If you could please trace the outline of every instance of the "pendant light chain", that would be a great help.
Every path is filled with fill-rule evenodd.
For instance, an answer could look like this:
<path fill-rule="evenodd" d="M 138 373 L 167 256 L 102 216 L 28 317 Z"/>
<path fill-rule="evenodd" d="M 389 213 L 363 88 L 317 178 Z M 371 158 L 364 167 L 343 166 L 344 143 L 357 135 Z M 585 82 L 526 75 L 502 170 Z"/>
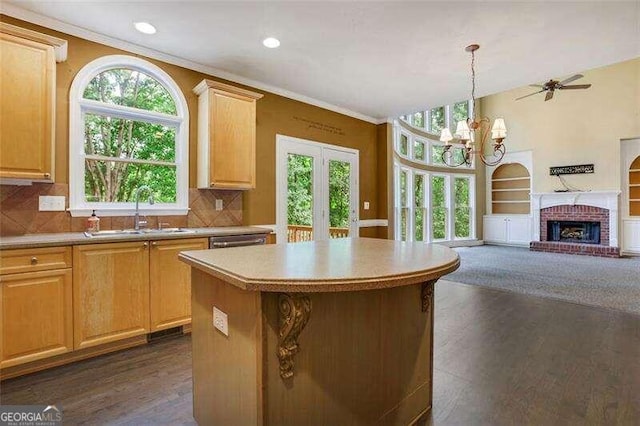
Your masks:
<path fill-rule="evenodd" d="M 471 55 L 472 57 L 471 62 L 471 66 L 472 88 L 472 120 L 475 121 L 476 113 L 476 107 L 475 86 L 475 51 L 471 51 Z"/>

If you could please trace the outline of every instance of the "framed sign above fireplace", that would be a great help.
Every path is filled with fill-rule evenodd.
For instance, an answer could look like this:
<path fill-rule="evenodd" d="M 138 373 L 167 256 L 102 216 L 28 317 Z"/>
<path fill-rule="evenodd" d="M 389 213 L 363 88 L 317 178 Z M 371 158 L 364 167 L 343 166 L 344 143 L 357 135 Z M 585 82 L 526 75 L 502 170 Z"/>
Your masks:
<path fill-rule="evenodd" d="M 578 165 L 562 166 L 550 167 L 550 175 L 553 176 L 572 174 L 590 174 L 594 173 L 594 164 L 586 164 L 582 165 Z"/>

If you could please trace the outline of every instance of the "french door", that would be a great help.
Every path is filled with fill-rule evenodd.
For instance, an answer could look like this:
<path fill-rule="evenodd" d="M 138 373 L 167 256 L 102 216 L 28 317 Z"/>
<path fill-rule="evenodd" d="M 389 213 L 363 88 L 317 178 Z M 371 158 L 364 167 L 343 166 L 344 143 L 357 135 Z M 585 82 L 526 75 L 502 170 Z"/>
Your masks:
<path fill-rule="evenodd" d="M 341 147 L 285 136 L 277 134 L 276 147 L 276 214 L 277 242 L 295 242 L 357 236 L 358 226 L 358 151 Z"/>

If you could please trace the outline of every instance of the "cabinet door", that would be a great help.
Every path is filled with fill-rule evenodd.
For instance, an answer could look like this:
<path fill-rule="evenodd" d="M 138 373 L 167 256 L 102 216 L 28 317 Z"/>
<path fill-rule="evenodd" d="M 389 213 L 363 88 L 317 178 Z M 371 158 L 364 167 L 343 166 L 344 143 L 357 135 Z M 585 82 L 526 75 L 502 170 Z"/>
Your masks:
<path fill-rule="evenodd" d="M 209 93 L 210 117 L 209 123 L 210 141 L 210 175 L 212 187 L 231 189 L 248 189 L 255 188 L 255 129 L 256 125 L 255 100 L 231 94 L 225 94 L 210 89 Z"/>
<path fill-rule="evenodd" d="M 496 242 L 505 243 L 507 240 L 507 229 L 506 218 L 503 216 L 485 216 L 483 224 L 483 237 L 484 241 L 491 242 Z"/>
<path fill-rule="evenodd" d="M 72 296 L 72 275 L 70 269 L 3 275 L 0 287 L 0 328 L 2 336 L 0 367 L 5 368 L 68 352 L 73 349 Z"/>
<path fill-rule="evenodd" d="M 37 180 L 48 180 L 53 178 L 52 150 L 54 133 L 54 123 L 55 57 L 53 47 L 40 43 L 6 34 L 0 32 L 0 55 L 2 62 L 0 69 L 0 117 L 2 124 L 0 128 L 0 177 Z"/>
<path fill-rule="evenodd" d="M 529 245 L 532 239 L 531 231 L 532 225 L 531 227 L 532 220 L 530 216 L 510 216 L 507 221 L 508 225 L 508 243 L 518 245 Z"/>
<path fill-rule="evenodd" d="M 74 344 L 75 349 L 80 349 L 135 336 L 149 332 L 149 255 L 148 242 L 133 242 L 74 246 L 73 259 Z"/>
<path fill-rule="evenodd" d="M 151 243 L 150 264 L 150 298 L 151 332 L 191 323 L 191 271 L 189 266 L 178 259 L 178 254 L 183 251 L 208 249 L 208 241 L 205 237 L 200 239 L 155 241 Z"/>

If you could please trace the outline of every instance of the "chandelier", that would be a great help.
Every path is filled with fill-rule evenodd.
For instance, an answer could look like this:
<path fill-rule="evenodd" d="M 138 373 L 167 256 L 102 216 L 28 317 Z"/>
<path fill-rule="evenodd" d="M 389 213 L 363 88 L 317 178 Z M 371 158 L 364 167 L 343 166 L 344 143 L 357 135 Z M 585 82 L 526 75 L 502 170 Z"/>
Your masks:
<path fill-rule="evenodd" d="M 442 162 L 451 167 L 457 167 L 462 165 L 471 166 L 475 154 L 485 164 L 490 166 L 497 165 L 505 155 L 505 147 L 502 142 L 506 136 L 506 126 L 503 118 L 496 118 L 491 129 L 489 118 L 476 119 L 475 78 L 475 51 L 481 47 L 475 43 L 466 47 L 466 51 L 471 53 L 471 69 L 472 89 L 471 93 L 472 103 L 472 117 L 457 122 L 455 137 L 447 127 L 442 129 L 440 140 L 445 143 L 442 155 Z M 490 131 L 493 142 L 492 146 L 493 150 L 492 155 L 485 155 L 485 145 Z M 452 146 L 461 143 L 463 155 L 459 157 L 453 155 Z"/>

